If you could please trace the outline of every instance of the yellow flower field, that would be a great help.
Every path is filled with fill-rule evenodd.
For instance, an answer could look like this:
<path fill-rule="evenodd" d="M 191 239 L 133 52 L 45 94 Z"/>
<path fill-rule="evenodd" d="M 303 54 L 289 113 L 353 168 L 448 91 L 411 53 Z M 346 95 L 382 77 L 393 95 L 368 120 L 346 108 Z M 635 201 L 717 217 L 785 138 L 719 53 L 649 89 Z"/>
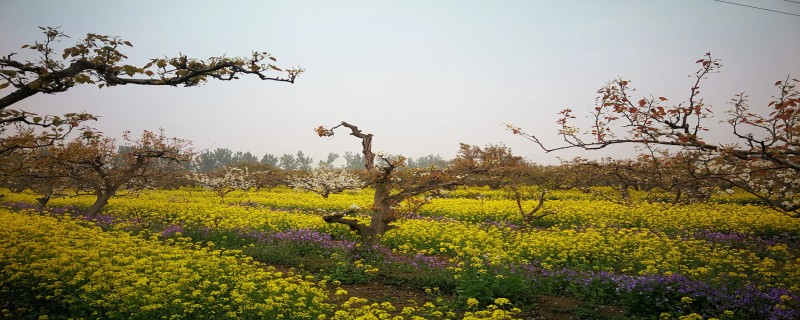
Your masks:
<path fill-rule="evenodd" d="M 475 292 L 494 286 L 506 286 L 534 276 L 556 277 L 555 289 L 580 294 L 582 287 L 601 286 L 596 289 L 607 293 L 601 301 L 624 303 L 630 299 L 623 290 L 649 290 L 650 283 L 670 282 L 686 295 L 712 295 L 701 300 L 715 317 L 731 308 L 722 297 L 756 295 L 738 315 L 759 314 L 760 302 L 779 306 L 791 312 L 800 288 L 800 248 L 795 244 L 800 235 L 800 219 L 793 219 L 762 206 L 715 202 L 678 206 L 646 202 L 627 206 L 595 198 L 577 191 L 552 191 L 544 209 L 553 213 L 524 227 L 515 202 L 501 192 L 480 188 L 452 190 L 450 197 L 433 199 L 411 218 L 396 221 L 397 228 L 387 232 L 380 242 L 396 254 L 430 256 L 446 262 L 457 286 L 478 286 Z M 169 240 L 171 250 L 185 250 L 178 253 L 152 253 L 144 249 L 163 241 L 150 234 L 173 225 L 192 230 L 247 231 L 271 233 L 299 230 L 314 230 L 339 241 L 357 241 L 357 237 L 342 225 L 324 223 L 322 215 L 354 207 L 369 208 L 373 192 L 335 194 L 326 199 L 311 193 L 300 193 L 284 188 L 272 190 L 230 193 L 223 202 L 213 192 L 198 190 L 145 191 L 112 199 L 102 214 L 117 219 L 109 234 L 79 237 L 95 248 L 85 253 L 82 263 L 100 264 L 102 270 L 115 270 L 119 258 L 136 273 L 155 273 L 143 279 L 99 272 L 97 276 L 106 276 L 119 284 L 104 289 L 121 287 L 115 294 L 137 302 L 137 311 L 162 310 L 197 301 L 181 279 L 165 280 L 147 297 L 134 288 L 151 286 L 162 271 L 190 269 L 202 278 L 213 273 L 182 259 L 225 261 L 248 261 L 243 268 L 259 268 L 240 253 L 224 253 L 177 238 Z M 248 293 L 241 285 L 252 282 L 269 287 L 270 281 L 288 281 L 296 287 L 292 294 L 304 295 L 315 307 L 304 309 L 310 316 L 359 314 L 355 309 L 347 311 L 318 297 L 323 288 L 297 278 L 283 279 L 269 278 L 270 271 L 256 272 L 245 277 L 240 271 L 228 270 L 232 273 L 224 290 L 212 284 L 208 292 L 236 289 Z M 45 219 L 16 215 L 5 226 L 43 224 L 56 231 L 29 231 L 36 246 L 54 247 L 63 246 L 59 241 L 80 241 L 45 238 L 47 234 L 66 228 L 77 228 L 78 223 L 66 220 L 47 222 L 24 222 L 19 219 Z M 242 301 L 233 303 L 237 307 L 216 311 L 248 315 L 264 311 L 267 292 L 252 299 L 243 292 Z M 86 196 L 51 200 L 50 207 L 89 207 L 92 199 Z M 35 203 L 35 195 L 4 193 L 6 203 Z M 178 304 L 159 305 L 152 298 L 164 294 L 180 291 Z M 100 247 L 131 246 L 132 241 L 138 249 L 114 256 Z M 70 269 L 41 267 L 37 272 L 74 275 Z M 680 309 L 683 302 L 677 297 L 659 310 Z M 128 231 L 145 227 L 144 238 L 130 237 Z M 42 256 L 48 259 L 68 259 L 47 250 Z M 564 281 L 586 281 L 583 286 L 565 287 Z M 366 277 L 374 276 L 380 269 L 364 263 L 369 272 Z M 63 286 L 69 281 L 59 280 L 43 286 Z M 370 309 L 388 311 L 360 303 L 359 310 Z M 211 257 L 199 259 L 183 258 L 194 254 Z M 92 286 L 83 289 L 80 294 L 91 295 Z M 504 294 L 513 295 L 524 291 L 525 287 Z M 533 208 L 535 201 L 524 202 L 526 208 Z M 99 228 L 80 227 L 99 233 Z M 103 307 L 104 303 L 96 302 L 91 307 Z M 284 303 L 272 297 L 269 303 Z M 228 262 L 223 269 L 240 263 Z M 716 288 L 729 288 L 716 294 Z M 69 259 L 59 265 L 69 266 Z M 47 287 L 48 292 L 58 289 Z"/>
<path fill-rule="evenodd" d="M 51 301 L 56 310 L 3 310 L 6 315 L 37 313 L 66 312 L 74 316 L 90 318 L 155 319 L 164 317 L 179 318 L 201 317 L 239 319 L 267 318 L 314 319 L 332 309 L 333 305 L 326 303 L 327 291 L 315 283 L 307 281 L 296 275 L 288 276 L 259 264 L 237 253 L 214 250 L 181 240 L 164 245 L 156 235 L 137 237 L 119 231 L 105 232 L 97 227 L 68 218 L 54 218 L 14 213 L 0 208 L 0 259 L 4 268 L 0 280 L 6 298 L 17 292 L 34 295 L 31 299 Z"/>

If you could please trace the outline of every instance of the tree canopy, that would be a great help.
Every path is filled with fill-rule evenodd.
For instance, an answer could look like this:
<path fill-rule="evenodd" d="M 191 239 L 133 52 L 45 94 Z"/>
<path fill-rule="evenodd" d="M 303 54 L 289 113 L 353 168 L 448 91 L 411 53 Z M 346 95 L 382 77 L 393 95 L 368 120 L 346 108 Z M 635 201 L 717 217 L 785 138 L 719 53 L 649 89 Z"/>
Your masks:
<path fill-rule="evenodd" d="M 143 66 L 125 64 L 124 60 L 128 58 L 122 50 L 125 47 L 133 47 L 132 43 L 119 37 L 90 33 L 70 47 L 63 48 L 59 53 L 54 46 L 68 36 L 57 28 L 47 27 L 40 27 L 45 36 L 44 40 L 24 45 L 20 48 L 34 51 L 37 56 L 35 60 L 17 60 L 13 52 L 0 57 L 0 89 L 11 86 L 14 90 L 0 99 L 0 111 L 24 99 L 39 93 L 51 94 L 66 91 L 79 84 L 93 84 L 100 87 L 134 84 L 139 85 L 197 86 L 211 79 L 226 81 L 237 79 L 242 75 L 251 75 L 263 80 L 286 82 L 293 83 L 299 74 L 304 70 L 300 68 L 281 68 L 274 64 L 278 59 L 266 52 L 252 52 L 248 57 L 233 57 L 219 56 L 202 59 L 193 58 L 180 54 L 176 57 L 153 58 Z"/>
<path fill-rule="evenodd" d="M 655 164 L 665 157 L 661 155 L 664 148 L 675 147 L 683 150 L 683 157 L 696 159 L 683 169 L 684 174 L 697 179 L 715 179 L 738 187 L 758 197 L 774 208 L 795 217 L 800 217 L 800 117 L 800 94 L 796 86 L 800 80 L 788 77 L 774 83 L 777 93 L 765 108 L 751 108 L 747 95 L 743 93 L 737 94 L 729 101 L 731 108 L 727 110 L 730 138 L 738 142 L 708 141 L 704 135 L 712 129 L 705 123 L 713 118 L 712 106 L 704 102 L 700 93 L 701 84 L 710 75 L 718 72 L 722 64 L 709 53 L 695 62 L 700 66 L 691 76 L 693 80 L 687 100 L 675 103 L 664 96 L 634 97 L 629 80 L 614 79 L 598 90 L 597 104 L 588 114 L 593 123 L 585 135 L 583 129 L 573 124 L 573 109 L 563 109 L 557 121 L 561 128 L 557 130 L 566 145 L 555 147 L 546 147 L 536 135 L 530 134 L 515 126 L 509 124 L 509 130 L 530 140 L 547 152 L 576 148 L 588 150 L 595 150 L 618 144 L 635 144 L 644 147 Z M 687 152 L 695 153 L 690 157 Z"/>

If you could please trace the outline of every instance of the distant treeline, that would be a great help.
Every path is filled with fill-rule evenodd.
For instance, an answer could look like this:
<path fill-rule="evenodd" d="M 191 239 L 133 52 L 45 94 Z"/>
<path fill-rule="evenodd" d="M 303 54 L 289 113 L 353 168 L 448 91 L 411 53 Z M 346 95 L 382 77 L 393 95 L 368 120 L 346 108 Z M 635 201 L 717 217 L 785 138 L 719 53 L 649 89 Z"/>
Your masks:
<path fill-rule="evenodd" d="M 269 153 L 264 154 L 260 159 L 250 152 L 233 151 L 227 148 L 218 148 L 213 150 L 205 150 L 196 155 L 190 163 L 191 170 L 195 172 L 204 173 L 227 167 L 245 164 L 253 164 L 258 163 L 285 170 L 311 170 L 315 164 L 314 159 L 299 151 L 295 154 L 286 153 L 279 156 Z M 408 168 L 445 167 L 450 161 L 444 159 L 439 155 L 428 155 L 417 159 L 407 158 L 406 163 Z M 363 157 L 360 153 L 344 152 L 342 158 L 346 162 L 338 167 L 350 170 L 364 169 Z M 335 167 L 334 162 L 340 158 L 339 153 L 329 153 L 326 159 L 317 161 L 316 166 L 330 165 Z"/>

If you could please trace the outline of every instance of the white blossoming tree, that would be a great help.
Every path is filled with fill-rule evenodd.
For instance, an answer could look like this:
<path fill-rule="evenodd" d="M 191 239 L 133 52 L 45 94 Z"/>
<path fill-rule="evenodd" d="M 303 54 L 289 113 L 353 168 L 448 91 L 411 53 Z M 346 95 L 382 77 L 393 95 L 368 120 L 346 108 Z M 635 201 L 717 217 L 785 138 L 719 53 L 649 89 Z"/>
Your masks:
<path fill-rule="evenodd" d="M 294 175 L 289 178 L 288 185 L 297 190 L 305 190 L 314 192 L 327 199 L 331 193 L 340 193 L 346 190 L 358 190 L 365 185 L 356 175 L 345 170 L 333 168 L 330 164 L 321 163 L 319 167 L 306 174 L 300 175 Z"/>
<path fill-rule="evenodd" d="M 236 190 L 240 190 L 247 191 L 256 185 L 255 181 L 249 174 L 248 170 L 234 167 L 226 167 L 207 174 L 202 174 L 196 173 L 192 175 L 192 179 L 197 182 L 203 187 L 217 193 L 223 203 L 226 195 Z"/>

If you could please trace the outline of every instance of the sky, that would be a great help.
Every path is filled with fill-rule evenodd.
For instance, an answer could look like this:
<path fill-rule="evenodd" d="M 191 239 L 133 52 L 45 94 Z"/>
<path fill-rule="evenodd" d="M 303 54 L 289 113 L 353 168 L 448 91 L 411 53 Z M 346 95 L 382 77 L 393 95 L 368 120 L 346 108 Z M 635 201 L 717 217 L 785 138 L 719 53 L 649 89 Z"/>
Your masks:
<path fill-rule="evenodd" d="M 688 99 L 696 61 L 709 51 L 724 67 L 700 85 L 704 101 L 723 120 L 726 102 L 739 92 L 749 94 L 753 110 L 763 110 L 776 91 L 772 84 L 789 76 L 800 77 L 800 1 L 774 0 L 730 0 L 736 3 L 796 14 L 789 15 L 711 0 L 479 1 L 454 0 L 360 1 L 87 1 L 0 0 L 0 56 L 17 51 L 16 57 L 26 57 L 22 46 L 44 38 L 37 26 L 54 26 L 72 37 L 59 44 L 67 47 L 88 33 L 111 35 L 133 42 L 134 47 L 124 49 L 129 64 L 144 65 L 150 58 L 173 57 L 181 53 L 190 57 L 247 56 L 253 51 L 266 51 L 276 56 L 281 67 L 302 67 L 307 71 L 293 84 L 246 78 L 229 82 L 213 81 L 198 87 L 119 86 L 101 89 L 82 85 L 60 94 L 33 96 L 12 107 L 42 114 L 88 111 L 102 117 L 92 125 L 111 137 L 121 137 L 122 132 L 165 129 L 167 135 L 191 140 L 196 150 L 223 148 L 261 155 L 303 152 L 318 161 L 329 153 L 360 152 L 360 141 L 342 131 L 332 138 L 318 138 L 312 130 L 320 125 L 331 126 L 345 120 L 374 135 L 373 150 L 415 158 L 432 154 L 452 159 L 462 142 L 473 145 L 503 144 L 535 163 L 556 164 L 559 158 L 612 156 L 625 158 L 635 154 L 631 145 L 598 152 L 576 150 L 546 153 L 531 142 L 510 133 L 503 124 L 511 123 L 542 138 L 548 146 L 561 146 L 555 121 L 559 110 L 571 107 L 582 123 L 594 105 L 598 89 L 618 76 L 631 81 L 638 97 L 663 96 L 677 103 Z M 726 140 L 725 126 L 711 132 L 710 141 Z"/>

